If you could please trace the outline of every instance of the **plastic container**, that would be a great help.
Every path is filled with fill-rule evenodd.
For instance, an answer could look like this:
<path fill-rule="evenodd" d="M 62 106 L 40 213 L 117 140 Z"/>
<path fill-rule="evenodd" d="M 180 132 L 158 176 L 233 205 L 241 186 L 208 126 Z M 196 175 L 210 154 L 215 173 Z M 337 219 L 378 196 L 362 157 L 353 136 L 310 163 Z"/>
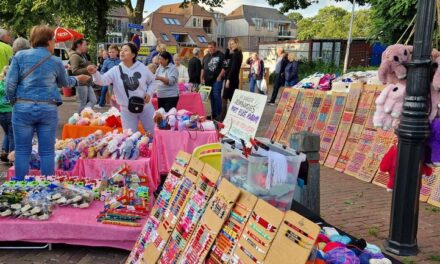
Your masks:
<path fill-rule="evenodd" d="M 293 150 L 288 148 L 284 149 L 280 144 L 271 144 L 268 139 L 260 138 L 258 140 L 270 148 L 270 150 L 281 154 L 286 157 L 287 163 L 287 176 L 283 182 L 272 184 L 267 184 L 271 182 L 267 177 L 273 177 L 273 171 L 271 176 L 269 173 L 269 161 L 268 157 L 255 153 L 255 149 L 252 150 L 252 154 L 247 157 L 244 156 L 241 149 L 241 144 L 237 144 L 233 140 L 227 139 L 222 141 L 222 176 L 227 179 L 236 186 L 245 189 L 258 197 L 268 202 L 279 209 L 285 211 L 290 209 L 292 201 L 294 197 L 297 184 L 298 169 L 295 169 L 294 166 L 299 166 L 297 159 L 297 153 Z"/>

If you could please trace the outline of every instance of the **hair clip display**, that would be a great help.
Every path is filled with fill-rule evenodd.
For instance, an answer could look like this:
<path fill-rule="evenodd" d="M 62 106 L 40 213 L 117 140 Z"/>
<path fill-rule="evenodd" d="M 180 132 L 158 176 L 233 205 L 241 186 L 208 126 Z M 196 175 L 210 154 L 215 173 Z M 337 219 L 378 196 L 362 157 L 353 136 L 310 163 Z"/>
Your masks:
<path fill-rule="evenodd" d="M 298 227 L 289 222 L 285 220 L 284 223 L 288 226 L 296 231 L 302 235 L 303 235 L 308 238 L 312 239 L 314 241 L 315 239 L 307 233 Z"/>
<path fill-rule="evenodd" d="M 271 224 L 263 218 L 258 215 L 254 212 L 252 212 L 252 217 L 258 224 L 271 232 L 275 232 L 276 228 L 276 227 Z"/>

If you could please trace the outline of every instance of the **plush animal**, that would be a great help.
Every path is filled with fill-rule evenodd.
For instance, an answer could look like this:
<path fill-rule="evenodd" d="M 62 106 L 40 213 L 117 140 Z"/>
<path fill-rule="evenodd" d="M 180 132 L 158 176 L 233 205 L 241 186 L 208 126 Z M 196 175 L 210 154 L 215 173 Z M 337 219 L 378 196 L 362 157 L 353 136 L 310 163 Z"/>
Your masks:
<path fill-rule="evenodd" d="M 120 159 L 124 159 L 126 160 L 130 159 L 132 152 L 133 148 L 135 148 L 135 144 L 134 144 L 141 135 L 141 133 L 139 132 L 135 132 L 135 133 L 127 138 L 121 145 L 120 150 Z"/>
<path fill-rule="evenodd" d="M 401 114 L 403 106 L 403 101 L 406 93 L 406 89 L 405 85 L 399 83 L 397 84 L 391 84 L 387 85 L 375 101 L 376 105 L 376 111 L 373 117 L 373 123 L 375 127 L 381 127 L 385 130 L 390 129 L 393 125 L 396 125 L 396 122 L 393 122 L 393 119 L 398 119 Z"/>
<path fill-rule="evenodd" d="M 440 66 L 439 66 L 438 66 L 434 74 L 430 89 L 431 95 L 431 111 L 429 117 L 429 119 L 431 122 L 436 118 L 439 113 L 440 101 Z M 440 55 L 435 58 L 435 64 L 440 65 Z"/>
<path fill-rule="evenodd" d="M 137 148 L 139 151 L 139 156 L 144 157 L 149 157 L 149 154 L 150 152 L 148 147 L 149 143 L 149 138 L 147 136 L 143 136 L 137 143 Z"/>
<path fill-rule="evenodd" d="M 78 113 L 74 113 L 68 120 L 68 124 L 75 125 L 76 125 L 80 118 L 79 114 Z"/>
<path fill-rule="evenodd" d="M 119 144 L 121 143 L 123 139 L 123 135 L 122 134 L 118 134 L 114 136 L 111 141 L 108 142 L 107 147 L 104 151 L 102 155 L 102 158 L 108 158 L 114 154 L 118 149 Z"/>
<path fill-rule="evenodd" d="M 392 191 L 394 185 L 396 164 L 397 152 L 397 141 L 395 140 L 393 144 L 388 151 L 384 156 L 381 162 L 379 167 L 380 171 L 389 173 L 389 179 L 387 183 L 387 189 L 388 191 Z M 432 168 L 424 164 L 422 167 L 422 175 L 431 176 L 432 174 Z M 438 155 L 440 161 L 440 155 L 439 156 Z M 440 150 L 439 153 L 440 154 Z"/>
<path fill-rule="evenodd" d="M 90 124 L 90 120 L 91 119 L 82 117 L 78 120 L 77 125 L 83 126 L 86 126 Z"/>
<path fill-rule="evenodd" d="M 153 117 L 153 119 L 159 129 L 169 129 L 169 127 L 166 120 L 166 113 L 164 109 L 163 108 L 159 108 L 155 113 Z"/>
<path fill-rule="evenodd" d="M 167 122 L 170 127 L 171 130 L 176 130 L 177 128 L 177 112 L 176 108 L 171 108 L 166 115 L 167 119 Z"/>
<path fill-rule="evenodd" d="M 440 118 L 437 118 L 432 121 L 431 126 L 431 136 L 429 142 L 429 143 L 431 150 L 431 161 L 434 165 L 435 166 L 440 166 Z"/>
<path fill-rule="evenodd" d="M 96 114 L 93 110 L 93 109 L 89 107 L 85 107 L 81 112 L 81 117 L 90 119 L 93 119 Z"/>
<path fill-rule="evenodd" d="M 378 71 L 379 79 L 383 84 L 396 83 L 401 83 L 405 84 L 405 80 L 407 72 L 407 70 L 404 64 L 410 60 L 411 60 L 412 46 L 407 46 L 400 44 L 396 44 L 388 47 L 382 54 L 382 61 Z"/>

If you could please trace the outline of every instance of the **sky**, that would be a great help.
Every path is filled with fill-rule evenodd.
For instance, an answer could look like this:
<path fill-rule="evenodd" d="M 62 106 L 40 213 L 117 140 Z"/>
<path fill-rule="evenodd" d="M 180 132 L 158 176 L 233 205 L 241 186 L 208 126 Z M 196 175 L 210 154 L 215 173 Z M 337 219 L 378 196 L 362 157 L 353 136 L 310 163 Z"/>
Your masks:
<path fill-rule="evenodd" d="M 306 9 L 296 11 L 301 13 L 305 17 L 311 17 L 316 15 L 319 9 L 331 5 L 340 7 L 345 9 L 351 11 L 352 6 L 350 2 L 346 1 L 342 2 L 336 2 L 333 0 L 319 0 L 319 3 L 313 4 Z M 271 7 L 266 0 L 224 0 L 225 4 L 222 8 L 216 8 L 214 9 L 224 13 L 228 14 L 233 10 L 243 4 L 259 6 L 266 7 Z M 146 16 L 150 13 L 154 11 L 161 6 L 168 4 L 177 3 L 180 1 L 166 0 L 146 0 L 146 6 L 144 12 L 144 16 Z M 137 0 L 131 0 L 133 4 Z M 355 7 L 358 9 L 358 6 Z"/>

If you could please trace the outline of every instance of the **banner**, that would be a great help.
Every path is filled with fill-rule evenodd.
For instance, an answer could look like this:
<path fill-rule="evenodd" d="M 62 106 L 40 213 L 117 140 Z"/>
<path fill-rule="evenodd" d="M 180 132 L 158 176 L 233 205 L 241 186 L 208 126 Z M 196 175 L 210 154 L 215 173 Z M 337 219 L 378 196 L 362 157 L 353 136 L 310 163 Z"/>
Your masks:
<path fill-rule="evenodd" d="M 313 105 L 315 93 L 315 90 L 306 90 L 303 98 L 301 106 L 299 110 L 296 115 L 296 120 L 294 124 L 290 129 L 289 136 L 293 133 L 299 132 L 303 130 L 308 119 L 309 114 Z"/>
<path fill-rule="evenodd" d="M 316 91 L 315 94 L 311 108 L 308 115 L 307 120 L 304 126 L 304 130 L 308 131 L 312 130 L 316 121 L 319 111 L 319 110 L 326 95 L 326 91 Z"/>
<path fill-rule="evenodd" d="M 290 117 L 300 103 L 302 99 L 303 95 L 303 90 L 299 89 L 291 89 L 291 94 L 288 99 L 287 104 L 284 111 L 282 116 L 278 127 L 273 138 L 274 141 L 279 142 L 282 135 L 289 122 Z"/>
<path fill-rule="evenodd" d="M 244 140 L 249 148 L 251 146 L 250 139 L 254 138 L 261 120 L 263 111 L 266 104 L 267 97 L 268 96 L 236 89 L 224 121 L 224 127 L 221 132 L 223 134 L 237 142 Z"/>
<path fill-rule="evenodd" d="M 291 89 L 286 89 L 285 87 L 282 94 L 273 117 L 269 126 L 265 134 L 266 139 L 267 138 L 272 139 L 283 115 L 283 113 L 286 107 L 288 99 L 291 93 L 290 94 Z"/>

